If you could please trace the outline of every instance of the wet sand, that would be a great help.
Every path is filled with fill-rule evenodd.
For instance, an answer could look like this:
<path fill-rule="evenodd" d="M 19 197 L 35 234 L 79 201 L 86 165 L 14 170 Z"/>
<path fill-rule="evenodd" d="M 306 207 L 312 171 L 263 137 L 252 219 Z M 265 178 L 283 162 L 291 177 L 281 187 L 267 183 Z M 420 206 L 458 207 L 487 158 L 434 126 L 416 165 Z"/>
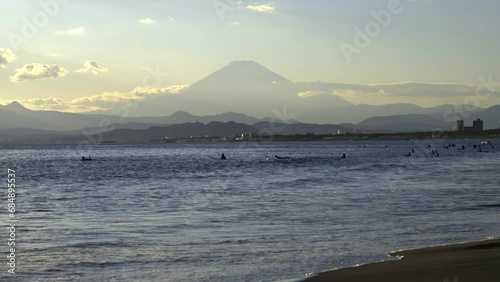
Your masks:
<path fill-rule="evenodd" d="M 320 282 L 324 281 L 343 282 L 347 281 L 352 282 L 442 282 L 491 282 L 500 281 L 500 239 L 493 239 L 485 241 L 404 251 L 391 253 L 392 256 L 403 256 L 403 258 L 398 260 L 368 264 L 362 266 L 329 271 L 304 280 L 310 282 Z"/>

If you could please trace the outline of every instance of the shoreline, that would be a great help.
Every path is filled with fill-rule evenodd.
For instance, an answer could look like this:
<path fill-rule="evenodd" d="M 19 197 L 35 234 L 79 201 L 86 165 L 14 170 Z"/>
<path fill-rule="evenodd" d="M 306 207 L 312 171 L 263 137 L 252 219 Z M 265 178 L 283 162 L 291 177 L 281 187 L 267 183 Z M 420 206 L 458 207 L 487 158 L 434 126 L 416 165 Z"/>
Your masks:
<path fill-rule="evenodd" d="M 326 271 L 302 280 L 304 282 L 322 282 L 326 281 L 345 282 L 402 282 L 428 282 L 432 281 L 441 282 L 464 282 L 469 281 L 479 282 L 498 281 L 500 274 L 500 238 L 479 241 L 416 249 L 391 252 L 389 256 L 401 258 L 394 260 L 364 264 L 357 266 Z"/>

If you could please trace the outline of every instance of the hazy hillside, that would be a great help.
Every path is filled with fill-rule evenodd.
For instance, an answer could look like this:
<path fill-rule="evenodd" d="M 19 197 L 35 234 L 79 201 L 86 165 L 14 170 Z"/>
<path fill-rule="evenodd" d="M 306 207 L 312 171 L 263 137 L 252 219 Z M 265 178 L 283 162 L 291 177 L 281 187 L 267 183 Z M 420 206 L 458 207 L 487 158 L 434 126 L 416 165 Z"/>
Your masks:
<path fill-rule="evenodd" d="M 337 134 L 339 130 L 343 133 L 352 132 L 353 127 L 348 127 L 332 124 L 316 124 L 294 123 L 289 124 L 282 123 L 278 123 L 261 122 L 254 124 L 254 127 L 264 132 L 268 132 L 271 131 L 275 134 L 287 135 L 312 133 L 319 134 Z"/>
<path fill-rule="evenodd" d="M 430 116 L 413 114 L 408 115 L 398 115 L 382 117 L 372 117 L 356 125 L 360 128 L 370 130 L 377 132 L 391 131 L 394 132 L 415 132 L 422 131 L 445 130 L 452 130 L 452 123 L 448 123 Z"/>
<path fill-rule="evenodd" d="M 257 129 L 254 127 L 246 124 L 231 122 L 226 123 L 218 122 L 213 122 L 206 124 L 197 122 L 195 123 L 190 123 L 159 127 L 158 126 L 149 128 L 144 130 L 133 130 L 123 129 L 111 131 L 104 134 L 104 141 L 128 140 L 131 141 L 145 141 L 170 137 L 168 138 L 189 137 L 197 137 L 212 136 L 216 137 L 221 136 L 228 136 L 245 133 L 256 133 Z"/>
<path fill-rule="evenodd" d="M 41 130 L 58 131 L 64 131 L 81 129 L 87 127 L 91 127 L 98 126 L 103 117 L 70 113 L 66 113 L 54 111 L 33 111 L 25 108 L 17 102 L 12 102 L 11 104 L 4 106 L 0 106 L 0 129 L 19 128 L 29 128 Z M 118 121 L 118 117 L 105 116 Z"/>
<path fill-rule="evenodd" d="M 466 119 L 467 124 L 472 125 L 472 120 L 479 118 L 483 120 L 485 129 L 496 129 L 500 128 L 500 105 L 498 105 L 489 108 L 483 111 L 475 113 L 471 116 L 471 118 Z"/>
<path fill-rule="evenodd" d="M 101 128 L 103 131 L 105 128 L 122 129 L 145 129 L 157 125 L 162 125 L 177 124 L 191 122 L 198 122 L 208 123 L 213 121 L 224 122 L 234 121 L 240 123 L 253 124 L 262 120 L 247 115 L 233 112 L 206 116 L 198 116 L 192 115 L 184 111 L 178 111 L 169 116 L 153 117 L 124 117 L 110 115 L 96 114 L 81 114 L 67 113 L 52 111 L 33 111 L 25 108 L 16 102 L 4 106 L 0 106 L 0 130 L 6 129 L 27 128 L 49 131 L 71 131 L 80 130 L 86 128 Z M 113 125 L 108 125 L 109 121 Z"/>

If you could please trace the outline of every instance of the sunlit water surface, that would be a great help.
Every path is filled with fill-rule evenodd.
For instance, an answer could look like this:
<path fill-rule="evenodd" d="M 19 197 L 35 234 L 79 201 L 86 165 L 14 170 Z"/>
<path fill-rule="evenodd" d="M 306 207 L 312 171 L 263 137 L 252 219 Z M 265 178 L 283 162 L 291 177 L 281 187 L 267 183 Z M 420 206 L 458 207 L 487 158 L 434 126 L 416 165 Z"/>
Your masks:
<path fill-rule="evenodd" d="M 7 168 L 15 169 L 17 186 L 16 277 L 7 273 L 6 258 L 2 262 L 0 281 L 273 281 L 290 278 L 302 278 L 307 274 L 356 264 L 389 259 L 387 253 L 393 250 L 483 239 L 500 234 L 500 153 L 491 147 L 486 154 L 477 152 L 471 147 L 472 141 L 457 141 L 457 146 L 466 145 L 466 150 L 444 149 L 441 144 L 432 144 L 432 148 L 410 141 L 374 142 L 313 142 L 233 143 L 75 146 L 71 145 L 33 146 L 5 146 L 0 148 L 0 165 L 7 180 Z M 7 254 L 8 228 L 1 228 L 2 254 Z M 80 162 L 81 155 L 91 155 L 93 162 Z M 417 151 L 412 157 L 404 157 L 412 147 Z M 283 160 L 274 159 L 274 154 L 291 157 Z M 226 153 L 227 161 L 217 160 L 221 153 Z M 439 149 L 440 158 L 431 154 L 432 149 Z M 6 207 L 1 215 L 3 222 L 7 220 Z M 345 152 L 347 159 L 337 158 Z M 492 144 L 500 149 L 500 141 Z"/>

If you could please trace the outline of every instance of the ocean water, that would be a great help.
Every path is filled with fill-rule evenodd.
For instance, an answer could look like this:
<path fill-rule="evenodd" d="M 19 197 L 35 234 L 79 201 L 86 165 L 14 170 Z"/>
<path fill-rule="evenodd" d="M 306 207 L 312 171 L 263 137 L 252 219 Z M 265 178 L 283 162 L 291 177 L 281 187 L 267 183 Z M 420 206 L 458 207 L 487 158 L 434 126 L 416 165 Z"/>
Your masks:
<path fill-rule="evenodd" d="M 393 250 L 484 239 L 500 235 L 500 160 L 500 141 L 492 141 L 494 147 L 480 154 L 471 147 L 474 141 L 454 141 L 458 146 L 445 150 L 443 143 L 403 141 L 228 143 L 176 143 L 129 145 L 58 145 L 0 146 L 0 166 L 6 181 L 8 168 L 16 170 L 16 276 L 7 273 L 8 229 L 3 227 L 0 234 L 2 257 L 0 281 L 277 281 L 292 278 L 303 278 L 310 274 L 335 268 L 388 259 L 387 253 Z M 3 184 L 2 201 L 2 223 L 7 221 L 7 187 Z M 91 156 L 94 161 L 80 162 L 81 155 Z M 291 157 L 283 160 L 274 159 L 274 154 Z M 440 158 L 431 154 L 431 149 L 439 149 Z M 412 157 L 405 156 L 412 147 L 416 151 Z M 225 161 L 217 160 L 222 152 L 228 157 Z M 463 151 L 456 150 L 462 144 L 467 148 Z M 337 158 L 345 152 L 347 159 Z"/>

